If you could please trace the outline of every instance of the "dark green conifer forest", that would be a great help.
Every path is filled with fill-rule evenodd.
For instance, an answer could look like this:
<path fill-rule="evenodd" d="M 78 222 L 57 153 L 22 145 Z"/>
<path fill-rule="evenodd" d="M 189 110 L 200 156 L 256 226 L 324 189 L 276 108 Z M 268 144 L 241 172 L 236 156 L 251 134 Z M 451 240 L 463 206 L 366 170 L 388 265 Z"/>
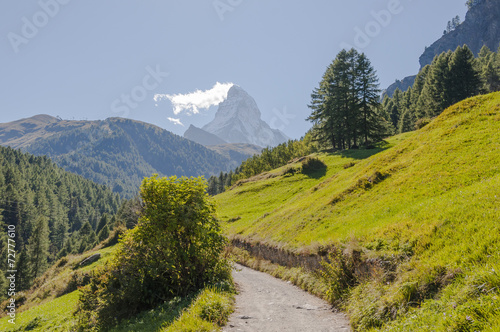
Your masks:
<path fill-rule="evenodd" d="M 71 253 L 79 253 L 92 248 L 99 242 L 98 233 L 102 239 L 107 234 L 100 231 L 113 227 L 114 217 L 121 204 L 120 197 L 104 186 L 96 184 L 80 176 L 69 173 L 58 167 L 47 157 L 37 157 L 10 148 L 0 147 L 0 224 L 2 228 L 1 247 L 3 257 L 7 257 L 7 227 L 15 228 L 16 265 L 18 272 L 18 290 L 29 288 L 36 277 L 40 276 L 55 259 Z M 0 268 L 5 272 L 7 260 L 0 260 Z"/>
<path fill-rule="evenodd" d="M 391 99 L 386 95 L 382 103 L 383 113 L 390 116 L 393 133 L 401 133 L 410 131 L 420 128 L 451 105 L 463 100 L 477 95 L 500 91 L 500 57 L 498 53 L 493 52 L 484 46 L 476 59 L 470 49 L 466 45 L 457 48 L 454 52 L 449 51 L 436 56 L 432 64 L 424 67 L 417 76 L 414 85 L 404 92 L 397 89 Z"/>

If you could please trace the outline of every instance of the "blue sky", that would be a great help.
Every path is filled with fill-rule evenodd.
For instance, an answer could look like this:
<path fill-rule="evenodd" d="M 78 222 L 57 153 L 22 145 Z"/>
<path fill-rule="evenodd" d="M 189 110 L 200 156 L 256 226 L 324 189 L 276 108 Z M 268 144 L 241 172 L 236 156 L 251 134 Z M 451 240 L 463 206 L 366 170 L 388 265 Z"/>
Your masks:
<path fill-rule="evenodd" d="M 3 1 L 0 5 L 0 123 L 44 113 L 68 119 L 84 119 L 93 120 L 121 116 L 152 123 L 181 135 L 190 124 L 202 126 L 213 118 L 217 107 L 174 114 L 174 106 L 168 101 L 155 102 L 154 95 L 181 95 L 210 89 L 218 83 L 236 83 L 254 97 L 266 121 L 293 138 L 301 137 L 311 125 L 304 120 L 309 114 L 310 93 L 318 84 L 326 68 L 343 46 L 351 45 L 366 53 L 377 71 L 383 88 L 400 78 L 417 73 L 419 67 L 418 58 L 426 47 L 441 36 L 448 20 L 458 14 L 463 20 L 466 12 L 465 0 L 355 0 L 349 1 L 327 0 L 111 0 L 26 0 L 22 1 Z"/>

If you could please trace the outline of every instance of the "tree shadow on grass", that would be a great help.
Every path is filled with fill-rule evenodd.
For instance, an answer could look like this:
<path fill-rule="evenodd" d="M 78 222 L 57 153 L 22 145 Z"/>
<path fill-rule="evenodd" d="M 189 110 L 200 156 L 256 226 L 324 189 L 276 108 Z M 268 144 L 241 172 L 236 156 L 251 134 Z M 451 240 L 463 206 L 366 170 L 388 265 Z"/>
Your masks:
<path fill-rule="evenodd" d="M 358 149 L 338 150 L 328 150 L 323 152 L 325 152 L 342 156 L 344 158 L 349 158 L 359 160 L 363 160 L 388 149 L 393 146 L 386 141 L 382 141 L 380 142 L 368 147 L 363 147 Z"/>

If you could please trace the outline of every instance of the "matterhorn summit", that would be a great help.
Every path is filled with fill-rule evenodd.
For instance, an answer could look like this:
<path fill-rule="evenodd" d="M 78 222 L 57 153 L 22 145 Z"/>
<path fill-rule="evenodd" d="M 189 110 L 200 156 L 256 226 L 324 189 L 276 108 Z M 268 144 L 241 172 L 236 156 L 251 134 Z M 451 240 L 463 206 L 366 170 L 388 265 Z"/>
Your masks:
<path fill-rule="evenodd" d="M 280 131 L 276 129 L 271 129 L 269 125 L 261 119 L 261 113 L 255 101 L 247 92 L 237 85 L 233 85 L 228 92 L 227 99 L 220 104 L 217 112 L 213 121 L 201 128 L 207 132 L 215 135 L 229 143 L 245 143 L 257 145 L 263 147 L 278 145 L 287 141 L 288 137 Z"/>

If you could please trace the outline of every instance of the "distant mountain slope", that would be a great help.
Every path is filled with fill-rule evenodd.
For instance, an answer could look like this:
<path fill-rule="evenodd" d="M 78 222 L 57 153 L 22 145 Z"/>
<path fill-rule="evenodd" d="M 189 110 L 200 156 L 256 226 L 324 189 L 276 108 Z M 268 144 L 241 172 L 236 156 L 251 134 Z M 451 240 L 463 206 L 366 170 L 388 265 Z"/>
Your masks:
<path fill-rule="evenodd" d="M 258 146 L 250 144 L 238 143 L 231 144 L 225 144 L 208 146 L 208 148 L 219 153 L 220 154 L 238 163 L 235 167 L 239 167 L 241 163 L 246 160 L 250 157 L 260 154 L 262 150 L 262 148 Z"/>
<path fill-rule="evenodd" d="M 213 121 L 201 128 L 207 132 L 217 136 L 228 143 L 244 143 L 251 144 L 263 147 L 276 146 L 287 141 L 288 137 L 280 131 L 276 129 L 271 129 L 269 125 L 261 119 L 261 113 L 255 101 L 247 92 L 235 84 L 229 91 L 226 100 L 220 104 L 217 112 Z"/>
<path fill-rule="evenodd" d="M 118 118 L 112 118 L 102 121 L 65 121 L 44 115 L 0 125 L 0 144 L 22 149 L 37 155 L 47 155 L 63 168 L 97 182 L 108 186 L 126 198 L 135 194 L 142 179 L 155 173 L 165 176 L 197 176 L 202 175 L 209 176 L 234 167 L 234 162 L 215 152 L 200 145 L 155 126 L 137 121 Z"/>
<path fill-rule="evenodd" d="M 395 91 L 398 89 L 404 92 L 415 83 L 416 75 L 412 76 L 406 77 L 402 80 L 396 80 L 395 83 L 391 84 L 384 92 L 384 94 L 386 94 L 390 97 L 392 97 Z"/>
<path fill-rule="evenodd" d="M 190 126 L 183 136 L 185 138 L 205 146 L 211 146 L 216 145 L 227 144 L 227 142 L 219 137 L 193 125 Z"/>
<path fill-rule="evenodd" d="M 219 137 L 204 130 L 191 125 L 184 134 L 184 138 L 188 139 L 204 146 L 218 153 L 232 161 L 232 168 L 238 167 L 242 162 L 251 157 L 262 152 L 262 147 L 256 145 L 245 143 L 228 143 Z"/>
<path fill-rule="evenodd" d="M 49 137 L 61 131 L 66 131 L 72 129 L 81 128 L 89 124 L 89 122 L 83 121 L 64 121 L 46 114 L 38 115 L 29 118 L 23 119 L 8 123 L 0 123 L 0 145 L 7 145 L 14 148 L 23 148 L 32 144 L 37 140 Z"/>
<path fill-rule="evenodd" d="M 485 45 L 495 52 L 498 48 L 500 43 L 500 1 L 496 0 L 481 0 L 467 12 L 465 21 L 456 28 L 456 30 L 444 35 L 430 46 L 426 48 L 425 52 L 421 55 L 420 60 L 421 68 L 431 63 L 435 56 L 440 54 L 449 50 L 455 50 L 458 46 L 462 46 L 465 44 L 477 55 L 482 47 Z"/>

